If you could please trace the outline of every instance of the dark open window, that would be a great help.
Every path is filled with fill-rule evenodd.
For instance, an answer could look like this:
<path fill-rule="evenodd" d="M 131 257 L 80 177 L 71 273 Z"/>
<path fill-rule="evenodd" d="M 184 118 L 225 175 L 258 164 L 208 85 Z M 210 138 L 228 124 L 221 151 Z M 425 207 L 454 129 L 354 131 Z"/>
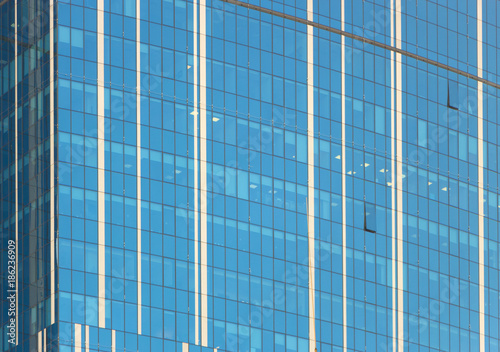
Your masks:
<path fill-rule="evenodd" d="M 448 84 L 448 107 L 453 109 L 458 110 L 459 105 L 458 98 L 458 83 L 455 81 L 449 81 Z"/>
<path fill-rule="evenodd" d="M 364 214 L 365 216 L 364 227 L 365 231 L 371 232 L 374 233 L 376 232 L 376 208 L 374 204 L 366 203 L 365 204 Z"/>

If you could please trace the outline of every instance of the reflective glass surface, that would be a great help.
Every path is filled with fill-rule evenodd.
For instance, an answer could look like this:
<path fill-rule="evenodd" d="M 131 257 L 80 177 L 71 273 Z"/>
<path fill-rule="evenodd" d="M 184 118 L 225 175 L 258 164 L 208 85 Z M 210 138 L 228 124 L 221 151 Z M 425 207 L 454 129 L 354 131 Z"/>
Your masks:
<path fill-rule="evenodd" d="M 18 81 L 14 77 L 13 29 L 14 1 L 1 2 L 0 113 L 2 245 L 17 234 L 19 249 L 19 345 L 15 348 L 0 336 L 3 350 L 39 351 L 42 343 L 50 351 L 223 351 L 276 352 L 329 351 L 499 351 L 498 161 L 499 145 L 497 50 L 499 2 L 492 0 L 387 1 L 381 0 L 248 1 L 202 0 L 64 0 L 18 1 Z M 50 207 L 54 207 L 54 256 L 51 260 Z M 12 153 L 16 105 L 19 154 Z M 54 163 L 50 164 L 50 121 L 54 121 Z M 50 10 L 54 18 L 54 38 L 48 37 Z M 18 202 L 15 198 L 15 158 L 18 164 Z M 5 327 L 8 301 L 2 301 L 2 323 Z M 54 176 L 55 201 L 50 198 L 50 175 Z M 56 76 L 52 92 L 49 85 L 51 63 Z M 51 321 L 51 293 L 55 298 L 55 321 Z M 51 274 L 55 279 L 55 293 L 50 288 Z M 47 56 L 52 41 L 54 60 Z M 14 230 L 17 210 L 19 231 Z M 56 99 L 51 115 L 50 98 Z"/>

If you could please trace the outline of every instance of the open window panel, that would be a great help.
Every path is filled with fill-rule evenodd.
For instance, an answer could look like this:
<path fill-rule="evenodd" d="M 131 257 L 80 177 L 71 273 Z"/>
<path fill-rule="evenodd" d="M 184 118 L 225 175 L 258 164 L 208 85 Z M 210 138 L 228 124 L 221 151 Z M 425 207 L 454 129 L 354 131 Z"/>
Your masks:
<path fill-rule="evenodd" d="M 458 110 L 459 106 L 458 89 L 458 83 L 455 81 L 450 80 L 448 83 L 448 100 L 447 104 L 449 108 L 456 110 Z"/>
<path fill-rule="evenodd" d="M 376 231 L 376 208 L 374 204 L 369 203 L 365 203 L 364 210 L 364 230 L 373 233 L 377 232 Z"/>

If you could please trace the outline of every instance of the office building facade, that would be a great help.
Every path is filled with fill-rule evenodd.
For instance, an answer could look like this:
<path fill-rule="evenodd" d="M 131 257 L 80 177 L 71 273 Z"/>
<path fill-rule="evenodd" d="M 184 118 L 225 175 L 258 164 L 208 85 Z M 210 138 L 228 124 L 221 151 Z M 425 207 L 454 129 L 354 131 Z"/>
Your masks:
<path fill-rule="evenodd" d="M 1 35 L 0 68 L 1 121 L 2 327 L 1 345 L 3 351 L 249 351 L 253 352 L 378 351 L 495 351 L 499 349 L 498 143 L 497 16 L 500 6 L 495 0 L 350 0 L 37 0 L 0 0 Z M 12 290 L 9 273 L 16 272 Z"/>

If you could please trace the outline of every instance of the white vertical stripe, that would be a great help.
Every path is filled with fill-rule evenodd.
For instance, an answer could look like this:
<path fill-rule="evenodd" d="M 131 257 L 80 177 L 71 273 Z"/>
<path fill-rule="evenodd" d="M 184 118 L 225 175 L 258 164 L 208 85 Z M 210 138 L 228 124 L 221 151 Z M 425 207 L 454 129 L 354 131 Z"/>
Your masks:
<path fill-rule="evenodd" d="M 74 344 L 75 348 L 75 352 L 81 352 L 81 325 L 75 323 L 75 339 Z"/>
<path fill-rule="evenodd" d="M 194 282 L 195 290 L 195 343 L 197 346 L 200 342 L 199 333 L 199 251 L 199 238 L 198 229 L 199 225 L 198 188 L 198 166 L 199 162 L 198 157 L 198 4 L 197 0 L 193 0 L 193 86 L 194 106 L 192 114 L 193 118 L 194 144 L 194 246 L 195 284 Z"/>
<path fill-rule="evenodd" d="M 398 352 L 404 351 L 404 321 L 403 268 L 403 186 L 402 182 L 403 178 L 403 160 L 402 137 L 402 58 L 400 53 L 396 53 L 396 141 L 397 147 L 396 151 L 397 155 L 397 184 L 396 188 L 397 198 L 397 285 L 398 299 L 397 297 L 398 316 Z M 396 6 L 395 10 L 396 20 L 396 48 L 401 49 L 402 24 L 401 21 L 401 0 L 396 0 Z"/>
<path fill-rule="evenodd" d="M 201 251 L 200 255 L 201 275 L 201 342 L 202 346 L 208 346 L 208 322 L 207 318 L 208 314 L 207 287 L 207 199 L 207 171 L 206 163 L 207 159 L 206 142 L 206 110 L 207 106 L 206 95 L 206 0 L 200 0 L 199 15 L 200 24 L 199 25 L 199 58 L 200 56 L 199 65 L 200 70 L 199 83 L 200 91 L 199 95 L 200 117 L 200 226 L 200 239 Z"/>
<path fill-rule="evenodd" d="M 396 155 L 395 146 L 395 104 L 394 97 L 395 99 L 394 76 L 394 51 L 391 50 L 391 176 L 390 180 L 391 192 L 391 209 L 392 207 L 391 215 L 392 253 L 392 278 L 391 282 L 392 286 L 392 337 L 393 351 L 397 352 L 397 322 L 396 289 L 397 285 L 396 280 L 396 265 L 397 261 L 396 256 L 396 200 L 395 193 L 396 188 L 395 169 L 395 159 Z M 390 0 L 390 16 L 391 46 L 394 47 L 394 0 Z"/>
<path fill-rule="evenodd" d="M 37 348 L 38 352 L 43 352 L 43 340 L 42 331 L 41 329 L 38 333 L 38 341 L 37 346 L 38 344 Z"/>
<path fill-rule="evenodd" d="M 99 327 L 105 328 L 105 170 L 105 145 L 104 141 L 105 137 L 104 108 L 104 0 L 98 0 L 97 5 L 97 73 L 98 97 L 98 114 L 97 118 L 98 122 L 98 143 L 97 147 L 98 151 L 98 295 Z"/>
<path fill-rule="evenodd" d="M 182 343 L 182 352 L 189 352 L 189 345 L 186 343 Z"/>
<path fill-rule="evenodd" d="M 347 352 L 347 278 L 346 255 L 346 163 L 346 150 L 345 141 L 346 137 L 345 130 L 345 52 L 345 36 L 341 36 L 341 115 L 342 113 L 341 122 L 341 155 L 342 189 L 342 270 L 343 274 L 342 278 L 343 296 L 342 306 L 343 316 L 343 351 Z M 341 30 L 345 31 L 345 0 L 341 0 Z"/>
<path fill-rule="evenodd" d="M 142 334 L 142 236 L 141 238 L 142 231 L 141 196 L 141 103 L 141 53 L 140 48 L 141 44 L 140 21 L 140 0 L 136 0 L 136 141 L 137 145 L 136 150 L 137 178 L 137 230 L 137 291 L 138 296 L 137 300 L 138 304 L 138 309 L 137 313 L 138 321 L 138 334 Z"/>
<path fill-rule="evenodd" d="M 15 161 L 14 168 L 15 166 L 15 241 L 15 288 L 16 294 L 15 317 L 15 327 L 16 335 L 15 342 L 17 347 L 18 343 L 18 306 L 19 302 L 18 285 L 18 251 L 19 229 L 18 221 L 19 223 L 19 200 L 18 196 L 19 190 L 18 167 L 18 90 L 18 37 L 18 15 L 17 13 L 18 1 L 14 0 L 14 24 L 15 30 L 14 47 L 14 86 L 15 92 L 14 96 L 15 100 L 14 105 L 14 109 L 15 141 L 14 155 Z"/>
<path fill-rule="evenodd" d="M 309 340 L 310 352 L 314 352 L 316 348 L 315 310 L 315 216 L 314 179 L 314 28 L 308 24 L 307 29 L 307 95 L 308 117 L 308 129 L 307 127 L 308 138 L 308 202 L 307 200 L 308 214 L 307 212 L 308 221 L 307 225 L 308 229 L 309 281 Z M 313 22 L 313 0 L 307 0 L 307 19 Z"/>
<path fill-rule="evenodd" d="M 55 218 L 55 169 L 54 171 L 55 166 L 54 123 L 54 115 L 55 111 L 54 100 L 54 93 L 55 95 L 54 84 L 54 0 L 50 0 L 49 19 L 49 32 L 50 54 L 49 67 L 50 65 L 50 121 L 49 125 L 50 145 L 50 222 L 50 271 L 50 288 L 51 324 L 55 324 Z"/>
<path fill-rule="evenodd" d="M 477 120 L 478 128 L 478 207 L 479 241 L 478 245 L 479 255 L 479 326 L 480 352 L 485 352 L 485 313 L 484 290 L 484 173 L 483 166 L 484 161 L 483 138 L 483 83 L 478 81 L 478 116 Z M 477 56 L 478 70 L 477 74 L 479 78 L 483 78 L 483 42 L 482 33 L 483 29 L 482 18 L 482 0 L 477 0 Z"/>
<path fill-rule="evenodd" d="M 43 352 L 46 352 L 47 350 L 47 330 L 45 329 L 43 329 Z"/>
<path fill-rule="evenodd" d="M 112 330 L 111 341 L 111 352 L 116 352 L 116 331 L 114 330 Z"/>
<path fill-rule="evenodd" d="M 89 325 L 86 325 L 85 328 L 85 352 L 89 352 L 90 350 L 90 344 L 89 329 Z"/>

